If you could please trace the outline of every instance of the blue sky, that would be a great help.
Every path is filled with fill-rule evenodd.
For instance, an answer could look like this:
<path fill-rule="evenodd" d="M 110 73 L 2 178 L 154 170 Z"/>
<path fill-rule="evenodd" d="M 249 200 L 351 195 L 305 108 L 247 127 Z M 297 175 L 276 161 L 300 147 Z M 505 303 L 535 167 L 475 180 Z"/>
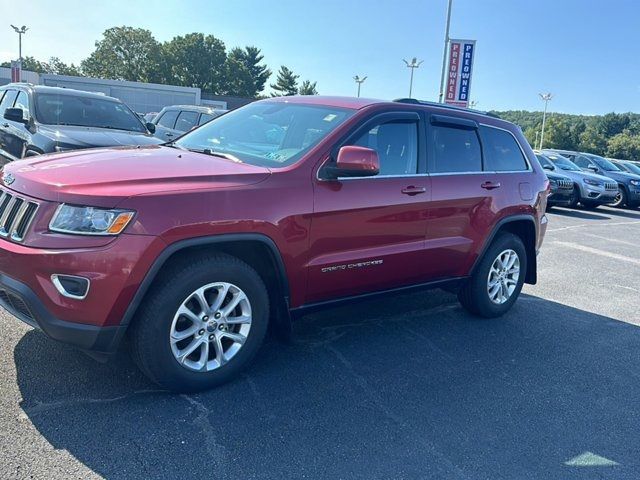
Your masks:
<path fill-rule="evenodd" d="M 3 23 L 0 27 L 0 62 L 17 56 L 17 37 L 8 24 L 28 25 L 30 29 L 24 39 L 23 53 L 43 60 L 55 55 L 68 62 L 77 62 L 89 54 L 105 29 L 119 24 L 148 28 L 159 41 L 194 31 L 212 34 L 223 40 L 228 47 L 254 45 L 262 49 L 266 61 L 273 71 L 283 63 L 305 78 L 316 80 L 321 94 L 354 95 L 357 90 L 352 75 L 369 75 L 362 89 L 363 96 L 389 99 L 408 95 L 409 73 L 401 59 L 416 56 L 424 61 L 414 79 L 414 97 L 435 100 L 438 91 L 442 54 L 446 0 L 225 0 L 144 0 L 93 2 L 70 0 L 30 0 L 17 9 L 14 1 L 0 0 Z M 640 32 L 640 1 L 629 0 L 454 0 L 451 28 L 451 37 L 477 40 L 471 95 L 481 109 L 541 109 L 538 92 L 549 91 L 555 94 L 549 108 L 557 112 L 595 114 L 610 112 L 640 111 L 640 56 L 637 51 Z"/>

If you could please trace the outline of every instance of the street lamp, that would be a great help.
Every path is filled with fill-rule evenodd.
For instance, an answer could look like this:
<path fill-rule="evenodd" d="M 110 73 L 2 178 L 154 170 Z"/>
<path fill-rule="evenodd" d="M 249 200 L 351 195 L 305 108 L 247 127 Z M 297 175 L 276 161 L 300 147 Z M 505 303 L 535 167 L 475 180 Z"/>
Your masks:
<path fill-rule="evenodd" d="M 19 28 L 13 25 L 10 25 L 19 36 L 19 60 L 22 61 L 22 56 L 21 39 L 23 34 L 25 34 L 28 29 L 29 28 L 23 25 L 21 28 Z"/>
<path fill-rule="evenodd" d="M 545 103 L 543 114 L 543 118 L 539 146 L 539 150 L 542 150 L 544 138 L 546 118 L 548 103 L 554 96 L 550 93 L 542 93 L 538 95 Z"/>
<path fill-rule="evenodd" d="M 362 83 L 367 79 L 367 76 L 362 77 L 362 78 L 357 75 L 356 74 L 353 78 L 354 80 L 357 84 L 357 97 L 360 97 L 360 92 Z"/>
<path fill-rule="evenodd" d="M 440 88 L 438 102 L 442 104 L 444 100 L 445 80 L 445 71 L 446 67 L 448 46 L 450 38 L 449 36 L 451 15 L 452 5 L 452 0 L 448 0 L 447 15 L 446 25 L 445 29 L 445 33 L 441 74 Z"/>
<path fill-rule="evenodd" d="M 407 67 L 411 69 L 410 84 L 409 94 L 409 98 L 412 98 L 412 86 L 413 82 L 414 70 L 420 66 L 423 62 L 422 60 L 418 61 L 416 57 L 413 57 L 410 63 L 409 61 L 403 59 Z"/>

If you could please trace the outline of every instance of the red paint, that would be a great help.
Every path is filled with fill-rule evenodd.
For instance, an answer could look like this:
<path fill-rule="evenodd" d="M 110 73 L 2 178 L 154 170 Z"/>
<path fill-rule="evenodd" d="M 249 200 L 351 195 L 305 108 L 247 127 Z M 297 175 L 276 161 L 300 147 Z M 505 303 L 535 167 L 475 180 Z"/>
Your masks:
<path fill-rule="evenodd" d="M 521 132 L 512 124 L 486 116 L 439 107 L 332 97 L 291 97 L 272 100 L 336 106 L 358 110 L 352 117 L 296 163 L 284 168 L 271 170 L 210 156 L 164 147 L 120 148 L 79 151 L 13 162 L 5 167 L 3 174 L 11 173 L 16 179 L 10 188 L 40 200 L 39 214 L 21 246 L 0 238 L 0 271 L 30 286 L 51 313 L 62 320 L 97 325 L 117 325 L 152 263 L 167 246 L 184 239 L 230 233 L 260 233 L 272 239 L 281 254 L 289 281 L 291 307 L 345 296 L 448 277 L 467 275 L 497 222 L 510 215 L 530 214 L 538 223 L 536 249 L 541 244 L 545 229 L 546 178 Z M 531 172 L 497 174 L 488 172 L 465 175 L 415 175 L 404 177 L 373 177 L 331 181 L 318 179 L 318 172 L 345 134 L 377 112 L 410 111 L 459 116 L 510 130 L 520 141 L 532 166 Z M 137 212 L 135 219 L 119 237 L 81 237 L 48 232 L 48 221 L 60 202 L 132 209 Z M 92 280 L 91 290 L 84 302 L 63 298 L 54 290 L 48 277 L 54 272 L 86 276 Z M 532 198 L 522 199 L 522 184 L 527 184 Z M 481 187 L 486 182 L 500 183 L 500 188 L 488 189 Z"/>

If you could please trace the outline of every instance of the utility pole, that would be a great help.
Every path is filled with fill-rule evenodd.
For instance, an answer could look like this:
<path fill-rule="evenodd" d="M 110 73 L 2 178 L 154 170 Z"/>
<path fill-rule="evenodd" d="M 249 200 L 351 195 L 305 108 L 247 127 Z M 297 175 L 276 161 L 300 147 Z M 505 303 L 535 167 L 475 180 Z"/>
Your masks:
<path fill-rule="evenodd" d="M 422 60 L 418 61 L 416 57 L 413 57 L 410 63 L 408 61 L 403 59 L 407 67 L 411 69 L 410 83 L 409 94 L 409 98 L 412 98 L 412 89 L 414 73 L 414 70 L 420 66 L 423 62 Z"/>
<path fill-rule="evenodd" d="M 360 92 L 362 83 L 367 79 L 367 76 L 362 77 L 362 78 L 357 75 L 356 74 L 353 78 L 354 80 L 357 84 L 357 97 L 360 97 Z"/>
<path fill-rule="evenodd" d="M 439 103 L 443 103 L 444 99 L 445 81 L 445 73 L 447 60 L 447 56 L 448 46 L 450 38 L 449 36 L 452 5 L 452 0 L 448 0 L 447 15 L 444 43 L 441 77 L 439 96 Z"/>
<path fill-rule="evenodd" d="M 25 34 L 28 29 L 29 28 L 23 25 L 21 28 L 19 28 L 13 25 L 10 25 L 19 36 L 19 60 L 21 63 L 22 59 L 22 45 L 21 38 L 22 40 L 22 35 Z"/>
<path fill-rule="evenodd" d="M 554 96 L 550 93 L 546 93 L 542 94 L 543 93 L 539 94 L 540 97 L 545 103 L 543 114 L 543 118 L 540 139 L 539 150 L 542 150 L 544 138 L 546 119 L 546 115 L 547 111 L 548 103 L 553 97 Z"/>

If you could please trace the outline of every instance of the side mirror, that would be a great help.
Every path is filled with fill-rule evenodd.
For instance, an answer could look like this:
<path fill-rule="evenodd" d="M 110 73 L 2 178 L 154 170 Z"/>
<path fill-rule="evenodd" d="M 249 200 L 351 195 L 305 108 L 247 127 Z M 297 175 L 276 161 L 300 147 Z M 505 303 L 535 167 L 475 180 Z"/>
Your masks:
<path fill-rule="evenodd" d="M 551 165 L 545 164 L 544 166 L 543 164 L 543 169 L 546 170 L 553 171 L 554 169 L 555 168 Z"/>
<path fill-rule="evenodd" d="M 156 126 L 155 124 L 151 122 L 147 122 L 145 125 L 149 133 L 154 134 L 156 130 Z"/>
<path fill-rule="evenodd" d="M 342 146 L 339 151 L 335 163 L 325 167 L 325 171 L 330 178 L 334 179 L 340 177 L 359 177 L 374 176 L 379 174 L 380 167 L 378 153 L 374 150 L 369 148 L 357 146 Z"/>
<path fill-rule="evenodd" d="M 586 168 L 591 171 L 596 173 L 599 172 L 599 168 L 597 166 L 593 165 L 590 165 Z"/>
<path fill-rule="evenodd" d="M 24 111 L 20 108 L 7 108 L 4 113 L 4 119 L 15 122 L 24 124 L 25 125 L 29 125 L 29 120 L 24 118 Z"/>

